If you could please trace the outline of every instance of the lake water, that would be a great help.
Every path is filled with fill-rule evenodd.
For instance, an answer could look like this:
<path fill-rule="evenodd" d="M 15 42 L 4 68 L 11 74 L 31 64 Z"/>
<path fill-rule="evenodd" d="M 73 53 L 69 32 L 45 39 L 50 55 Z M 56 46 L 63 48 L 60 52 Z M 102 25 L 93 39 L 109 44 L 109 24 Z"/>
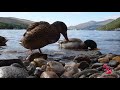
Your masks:
<path fill-rule="evenodd" d="M 93 30 L 95 31 L 85 30 L 68 30 L 68 37 L 71 38 L 78 38 L 84 41 L 88 39 L 92 39 L 93 40 L 97 43 L 98 47 L 102 53 L 109 53 L 120 54 L 120 31 L 99 31 Z M 3 52 L 7 51 L 5 52 L 10 51 L 16 51 L 20 53 L 21 52 L 27 51 L 27 49 L 26 49 L 19 44 L 19 40 L 21 39 L 23 34 L 26 31 L 24 30 L 0 30 L 0 36 L 3 36 L 7 38 L 8 39 L 7 46 L 4 46 L 0 48 L 0 51 L 5 51 Z M 61 50 L 58 47 L 58 43 L 53 43 L 55 44 L 51 44 L 46 46 L 41 49 L 42 50 L 48 49 L 49 50 Z M 63 38 L 62 34 L 60 39 L 64 39 Z"/>

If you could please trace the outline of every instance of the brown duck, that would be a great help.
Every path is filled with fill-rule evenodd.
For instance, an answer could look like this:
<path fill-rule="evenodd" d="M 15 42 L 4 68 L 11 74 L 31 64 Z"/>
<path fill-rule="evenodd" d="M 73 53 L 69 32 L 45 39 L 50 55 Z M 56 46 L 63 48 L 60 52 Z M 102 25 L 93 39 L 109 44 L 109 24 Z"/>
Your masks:
<path fill-rule="evenodd" d="M 21 45 L 27 49 L 30 49 L 31 51 L 35 49 L 39 49 L 40 53 L 42 53 L 40 49 L 41 48 L 49 44 L 50 44 L 54 43 L 58 41 L 60 37 L 60 34 L 62 34 L 66 40 L 67 41 L 69 41 L 67 34 L 67 26 L 65 25 L 66 24 L 60 21 L 57 21 L 52 24 L 47 23 L 49 22 L 42 21 L 40 22 L 36 22 L 32 24 L 29 26 L 28 27 L 25 33 L 24 34 L 22 39 L 21 40 Z"/>

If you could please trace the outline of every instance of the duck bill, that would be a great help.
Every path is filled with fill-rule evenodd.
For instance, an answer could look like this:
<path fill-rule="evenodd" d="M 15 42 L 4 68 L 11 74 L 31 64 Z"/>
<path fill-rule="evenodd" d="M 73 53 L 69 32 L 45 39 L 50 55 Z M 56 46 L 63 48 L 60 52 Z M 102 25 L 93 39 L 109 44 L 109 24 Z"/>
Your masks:
<path fill-rule="evenodd" d="M 69 41 L 67 34 L 67 32 L 61 35 L 65 36 L 64 37 L 66 41 Z"/>

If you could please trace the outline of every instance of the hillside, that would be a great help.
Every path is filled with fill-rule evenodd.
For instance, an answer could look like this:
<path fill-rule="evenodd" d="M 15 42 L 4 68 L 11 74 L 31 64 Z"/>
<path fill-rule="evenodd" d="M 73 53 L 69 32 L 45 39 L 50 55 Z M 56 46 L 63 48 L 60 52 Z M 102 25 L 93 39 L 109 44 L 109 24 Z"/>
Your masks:
<path fill-rule="evenodd" d="M 117 19 L 103 26 L 97 29 L 100 30 L 118 30 L 120 27 L 120 18 L 117 18 Z"/>
<path fill-rule="evenodd" d="M 97 28 L 102 26 L 108 23 L 113 21 L 113 19 L 107 19 L 109 20 L 99 21 L 91 21 L 84 23 L 83 23 L 73 26 L 68 27 L 68 29 L 72 29 L 83 30 L 96 30 Z"/>
<path fill-rule="evenodd" d="M 11 17 L 0 17 L 0 29 L 26 29 L 30 23 L 33 23 L 33 21 L 22 19 Z"/>

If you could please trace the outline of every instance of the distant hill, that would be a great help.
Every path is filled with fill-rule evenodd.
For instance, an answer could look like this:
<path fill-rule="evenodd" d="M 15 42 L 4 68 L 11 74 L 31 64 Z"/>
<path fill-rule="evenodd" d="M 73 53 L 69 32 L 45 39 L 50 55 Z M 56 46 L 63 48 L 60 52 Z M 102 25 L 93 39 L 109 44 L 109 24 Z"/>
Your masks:
<path fill-rule="evenodd" d="M 108 23 L 113 21 L 115 19 L 107 19 L 109 20 L 101 21 L 91 21 L 84 23 L 79 24 L 74 26 L 69 26 L 68 29 L 72 29 L 83 30 L 95 30 L 100 27 Z"/>
<path fill-rule="evenodd" d="M 107 24 L 98 28 L 98 30 L 120 30 L 120 17 Z"/>
<path fill-rule="evenodd" d="M 22 19 L 11 17 L 0 17 L 0 29 L 26 29 L 27 28 L 29 24 L 33 23 L 34 22 L 29 20 L 23 19 Z"/>

